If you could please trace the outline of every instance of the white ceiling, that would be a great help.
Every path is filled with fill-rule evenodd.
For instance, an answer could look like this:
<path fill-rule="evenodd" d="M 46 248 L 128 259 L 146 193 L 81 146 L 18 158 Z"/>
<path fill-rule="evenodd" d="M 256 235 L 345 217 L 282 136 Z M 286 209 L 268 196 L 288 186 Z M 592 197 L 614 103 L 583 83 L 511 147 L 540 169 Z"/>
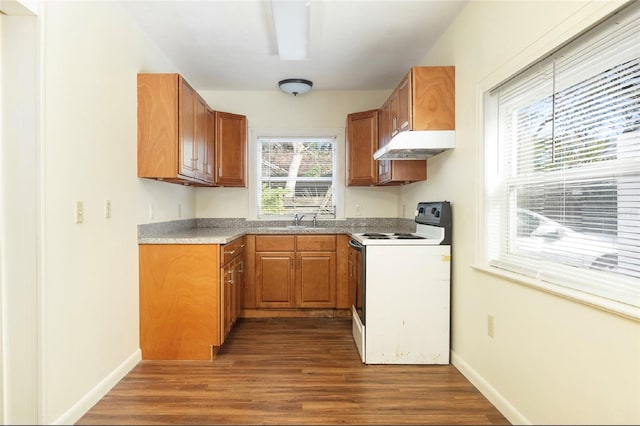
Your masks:
<path fill-rule="evenodd" d="M 313 82 L 313 90 L 379 90 L 392 89 L 411 66 L 420 64 L 431 46 L 469 0 L 307 0 L 310 4 L 310 20 L 309 55 L 306 60 L 284 61 L 279 58 L 272 17 L 270 0 L 123 0 L 124 8 L 176 66 L 197 90 L 268 90 L 277 88 L 277 82 L 286 78 L 306 78 Z"/>

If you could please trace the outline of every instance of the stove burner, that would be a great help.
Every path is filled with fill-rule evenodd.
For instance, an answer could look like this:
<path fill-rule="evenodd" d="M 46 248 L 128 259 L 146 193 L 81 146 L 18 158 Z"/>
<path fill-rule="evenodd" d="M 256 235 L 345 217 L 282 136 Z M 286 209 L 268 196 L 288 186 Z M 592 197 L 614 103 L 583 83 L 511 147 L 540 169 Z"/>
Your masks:
<path fill-rule="evenodd" d="M 409 234 L 396 234 L 396 238 L 399 239 L 426 239 L 425 237 L 417 235 Z"/>
<path fill-rule="evenodd" d="M 425 237 L 418 235 L 410 233 L 400 233 L 402 232 L 394 233 L 377 233 L 373 232 L 371 233 L 363 233 L 362 236 L 363 238 L 379 240 L 397 240 L 420 239 L 426 239 Z"/>

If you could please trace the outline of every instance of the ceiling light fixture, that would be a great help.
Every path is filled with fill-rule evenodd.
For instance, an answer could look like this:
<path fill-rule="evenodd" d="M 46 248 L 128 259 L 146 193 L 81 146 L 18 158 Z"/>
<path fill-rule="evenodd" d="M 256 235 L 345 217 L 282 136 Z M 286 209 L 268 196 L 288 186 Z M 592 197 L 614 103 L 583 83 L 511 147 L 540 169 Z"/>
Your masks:
<path fill-rule="evenodd" d="M 295 96 L 308 92 L 312 88 L 313 84 L 311 81 L 304 79 L 284 79 L 286 80 L 281 80 L 278 84 L 281 90 L 287 93 L 292 94 Z"/>
<path fill-rule="evenodd" d="M 271 3 L 279 56 L 283 60 L 301 60 L 306 58 L 308 54 L 310 1 L 306 0 L 272 0 Z"/>

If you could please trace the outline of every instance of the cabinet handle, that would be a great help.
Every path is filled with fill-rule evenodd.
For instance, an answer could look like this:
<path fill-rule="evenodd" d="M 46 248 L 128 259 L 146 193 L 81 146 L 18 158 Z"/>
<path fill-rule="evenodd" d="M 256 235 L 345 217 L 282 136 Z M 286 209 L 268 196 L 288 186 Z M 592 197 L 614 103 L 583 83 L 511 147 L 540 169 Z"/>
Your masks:
<path fill-rule="evenodd" d="M 227 254 L 232 255 L 235 253 L 235 250 L 231 250 L 230 251 L 226 251 L 223 253 Z"/>
<path fill-rule="evenodd" d="M 235 284 L 235 271 L 233 268 L 230 272 L 230 284 Z"/>

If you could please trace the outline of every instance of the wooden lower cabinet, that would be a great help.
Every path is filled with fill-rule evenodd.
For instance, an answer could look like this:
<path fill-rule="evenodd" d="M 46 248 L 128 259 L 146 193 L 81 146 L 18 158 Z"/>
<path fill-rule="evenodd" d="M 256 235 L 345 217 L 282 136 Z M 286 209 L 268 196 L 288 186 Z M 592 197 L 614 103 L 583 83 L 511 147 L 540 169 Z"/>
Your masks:
<path fill-rule="evenodd" d="M 213 355 L 213 347 L 221 345 L 220 322 L 220 310 L 221 306 L 219 273 L 219 245 L 177 245 L 151 244 L 139 246 L 139 262 L 140 344 L 143 360 L 211 360 Z"/>
<path fill-rule="evenodd" d="M 337 235 L 259 235 L 255 237 L 255 308 L 336 308 L 337 258 L 336 251 Z"/>
<path fill-rule="evenodd" d="M 221 324 L 221 344 L 223 343 L 239 316 L 242 308 L 244 281 L 244 254 L 245 240 L 243 236 L 227 244 L 220 246 L 222 265 L 220 269 L 221 293 L 221 299 L 223 302 L 223 307 L 220 320 Z"/>
<path fill-rule="evenodd" d="M 139 244 L 139 268 L 140 344 L 143 360 L 212 360 L 216 351 L 224 342 L 225 338 L 231 330 L 242 309 L 244 274 L 244 237 L 227 244 Z"/>

